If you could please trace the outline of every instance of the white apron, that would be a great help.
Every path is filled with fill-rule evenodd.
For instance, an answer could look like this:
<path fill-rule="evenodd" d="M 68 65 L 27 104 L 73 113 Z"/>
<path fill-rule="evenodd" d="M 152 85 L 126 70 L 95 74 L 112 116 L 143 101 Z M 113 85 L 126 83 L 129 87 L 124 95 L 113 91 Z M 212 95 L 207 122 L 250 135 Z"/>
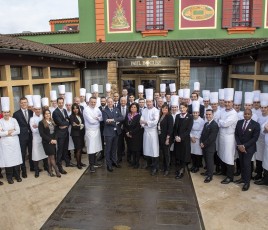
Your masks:
<path fill-rule="evenodd" d="M 4 118 L 0 119 L 0 137 L 1 135 L 0 141 L 2 160 L 2 167 L 11 167 L 16 166 L 22 164 L 22 158 L 20 145 L 18 135 L 20 133 L 20 129 L 17 120 L 13 118 L 11 118 L 7 121 L 5 121 Z M 16 129 L 12 136 L 5 136 L 7 135 L 7 131 L 12 129 Z"/>
<path fill-rule="evenodd" d="M 263 168 L 268 171 L 268 135 L 266 132 L 265 137 L 265 145 L 263 158 L 262 165 Z"/>
<path fill-rule="evenodd" d="M 198 119 L 193 121 L 193 125 L 192 129 L 190 133 L 190 137 L 194 137 L 196 138 L 196 142 L 194 144 L 191 140 L 191 154 L 198 155 L 203 155 L 202 152 L 202 150 L 200 146 L 200 139 L 203 128 L 205 123 L 203 119 L 199 117 Z"/>
<path fill-rule="evenodd" d="M 44 151 L 42 143 L 42 139 L 39 133 L 39 132 L 38 128 L 34 128 L 33 126 L 34 124 L 38 126 L 39 123 L 42 119 L 42 115 L 39 117 L 34 114 L 32 118 L 30 120 L 30 127 L 32 131 L 33 136 L 32 147 L 32 160 L 34 161 L 38 161 L 47 158 L 47 156 Z"/>
<path fill-rule="evenodd" d="M 71 134 L 71 126 L 69 126 L 68 129 L 69 135 L 69 139 L 68 150 L 74 150 L 75 149 L 74 145 L 73 140 L 70 134 Z"/>
<path fill-rule="evenodd" d="M 94 154 L 102 150 L 102 145 L 101 138 L 100 127 L 96 128 L 89 128 L 89 126 L 86 130 L 85 137 L 87 149 L 87 153 L 90 154 Z"/>
<path fill-rule="evenodd" d="M 159 147 L 158 132 L 156 127 L 152 128 L 145 128 L 144 126 L 143 144 L 143 152 L 145 156 L 155 157 L 159 157 Z"/>
<path fill-rule="evenodd" d="M 257 153 L 256 151 L 255 156 L 256 160 L 262 161 L 263 159 L 263 157 L 265 149 L 265 134 L 261 131 L 264 130 L 264 129 L 265 124 L 268 122 L 268 116 L 264 117 L 261 115 L 258 120 L 259 125 L 260 123 L 261 130 L 260 135 L 256 144 L 257 144 Z"/>

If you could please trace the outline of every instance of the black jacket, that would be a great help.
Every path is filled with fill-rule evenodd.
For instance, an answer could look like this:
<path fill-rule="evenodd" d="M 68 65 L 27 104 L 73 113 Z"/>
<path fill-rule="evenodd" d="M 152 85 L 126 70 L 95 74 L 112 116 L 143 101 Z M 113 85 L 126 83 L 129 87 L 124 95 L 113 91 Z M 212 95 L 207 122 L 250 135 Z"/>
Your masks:
<path fill-rule="evenodd" d="M 28 124 L 23 113 L 21 109 L 20 109 L 14 113 L 13 116 L 17 121 L 20 127 L 20 131 L 19 138 L 20 140 L 24 140 L 31 139 L 32 137 L 32 132 L 30 128 L 30 119 L 33 115 L 33 112 L 30 110 L 28 110 Z"/>
<path fill-rule="evenodd" d="M 168 136 L 170 136 L 170 141 L 172 140 L 173 130 L 173 118 L 171 114 L 169 114 L 164 117 L 165 118 L 160 122 L 160 118 L 158 123 L 159 125 L 159 121 L 160 123 L 161 132 L 161 134 L 159 136 L 159 143 L 161 144 L 165 144 L 166 138 Z"/>
<path fill-rule="evenodd" d="M 68 115 L 66 109 L 62 109 L 64 110 L 65 118 L 64 117 L 62 113 L 59 108 L 56 108 L 52 114 L 53 119 L 56 125 L 57 125 L 56 128 L 57 135 L 58 137 L 62 137 L 66 136 L 67 133 L 68 135 L 69 120 Z M 67 126 L 67 128 L 61 129 L 60 126 Z"/>
<path fill-rule="evenodd" d="M 80 126 L 73 126 L 73 123 L 80 124 L 80 123 L 77 117 L 75 116 L 77 115 L 71 114 L 69 118 L 71 127 L 71 131 L 70 135 L 73 136 L 83 136 L 85 132 L 85 126 L 81 131 Z M 80 119 L 81 117 L 81 122 L 84 126 L 85 125 L 83 116 L 81 114 Z"/>
<path fill-rule="evenodd" d="M 205 109 L 204 105 L 202 105 L 200 104 L 199 112 L 199 116 L 202 118 L 204 118 Z M 192 114 L 192 104 L 188 106 L 188 113 L 191 114 Z"/>
<path fill-rule="evenodd" d="M 216 142 L 217 136 L 219 129 L 218 125 L 213 119 L 209 125 L 208 122 L 206 122 L 202 131 L 200 139 L 200 143 L 203 143 L 204 147 L 203 150 L 205 150 L 211 152 L 215 152 L 216 150 Z"/>
<path fill-rule="evenodd" d="M 55 139 L 53 140 L 57 139 L 55 130 L 54 133 L 55 134 L 50 134 L 50 130 L 49 127 L 45 127 L 43 121 L 41 120 L 38 125 L 38 127 L 39 133 L 42 139 L 42 142 L 45 144 L 49 144 L 52 139 Z"/>

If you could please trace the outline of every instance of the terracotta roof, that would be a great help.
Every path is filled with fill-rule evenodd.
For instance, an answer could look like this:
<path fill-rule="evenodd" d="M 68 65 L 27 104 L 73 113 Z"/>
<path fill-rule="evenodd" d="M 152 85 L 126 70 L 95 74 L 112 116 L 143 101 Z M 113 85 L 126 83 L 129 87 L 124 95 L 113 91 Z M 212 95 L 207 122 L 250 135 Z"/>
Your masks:
<path fill-rule="evenodd" d="M 51 45 L 58 48 L 78 55 L 88 59 L 103 59 L 105 60 L 119 58 L 136 58 L 137 56 L 148 57 L 154 56 L 163 57 L 189 57 L 193 58 L 206 57 L 219 57 L 233 52 L 240 51 L 263 44 L 268 44 L 268 39 L 248 38 L 250 39 L 216 39 L 194 40 L 179 40 L 157 41 L 144 41 L 122 42 L 87 43 L 65 44 L 61 44 Z"/>
<path fill-rule="evenodd" d="M 79 22 L 79 17 L 74 17 L 76 18 L 66 18 L 56 19 L 52 19 L 49 21 L 50 23 L 59 22 L 71 22 L 76 21 L 74 22 Z"/>
<path fill-rule="evenodd" d="M 79 30 L 74 30 L 76 31 L 72 30 L 74 31 L 59 31 L 49 32 L 51 31 L 43 32 L 32 32 L 22 33 L 8 34 L 4 34 L 11 37 L 31 36 L 47 35 L 67 34 L 79 33 Z"/>
<path fill-rule="evenodd" d="M 35 55 L 41 55 L 45 56 L 58 57 L 68 59 L 83 60 L 83 58 L 67 51 L 61 50 L 57 48 L 47 45 L 44 44 L 31 41 L 20 38 L 16 38 L 0 34 L 0 53 L 17 53 Z"/>

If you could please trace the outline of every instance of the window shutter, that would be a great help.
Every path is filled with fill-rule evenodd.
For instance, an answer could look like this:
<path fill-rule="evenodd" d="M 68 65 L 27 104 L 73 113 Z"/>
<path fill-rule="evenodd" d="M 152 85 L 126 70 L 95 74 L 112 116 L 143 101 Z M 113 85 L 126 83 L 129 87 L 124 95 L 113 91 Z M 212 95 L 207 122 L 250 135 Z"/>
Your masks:
<path fill-rule="evenodd" d="M 164 1 L 164 29 L 167 30 L 174 30 L 174 0 L 170 0 L 168 1 Z"/>
<path fill-rule="evenodd" d="M 252 27 L 262 27 L 262 23 L 263 9 L 263 1 L 261 0 L 254 0 L 254 3 L 252 5 Z"/>
<path fill-rule="evenodd" d="M 223 0 L 222 3 L 222 28 L 232 28 L 232 24 L 233 8 L 233 3 L 232 5 L 233 1 L 231 0 Z"/>
<path fill-rule="evenodd" d="M 145 31 L 146 21 L 146 0 L 136 0 L 136 31 Z"/>

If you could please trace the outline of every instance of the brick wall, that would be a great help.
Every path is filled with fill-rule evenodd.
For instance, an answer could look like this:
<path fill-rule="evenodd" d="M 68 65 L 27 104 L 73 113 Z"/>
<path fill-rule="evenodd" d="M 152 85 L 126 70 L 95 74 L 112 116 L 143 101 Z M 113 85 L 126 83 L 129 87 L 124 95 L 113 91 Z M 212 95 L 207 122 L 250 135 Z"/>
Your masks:
<path fill-rule="evenodd" d="M 117 68 L 117 61 L 109 61 L 108 64 L 107 74 L 107 78 L 108 82 L 112 84 L 112 90 L 111 88 L 112 93 L 115 92 L 120 92 L 118 91 L 119 89 L 118 75 Z"/>
<path fill-rule="evenodd" d="M 179 88 L 189 88 L 190 86 L 190 60 L 178 60 L 179 77 Z"/>

